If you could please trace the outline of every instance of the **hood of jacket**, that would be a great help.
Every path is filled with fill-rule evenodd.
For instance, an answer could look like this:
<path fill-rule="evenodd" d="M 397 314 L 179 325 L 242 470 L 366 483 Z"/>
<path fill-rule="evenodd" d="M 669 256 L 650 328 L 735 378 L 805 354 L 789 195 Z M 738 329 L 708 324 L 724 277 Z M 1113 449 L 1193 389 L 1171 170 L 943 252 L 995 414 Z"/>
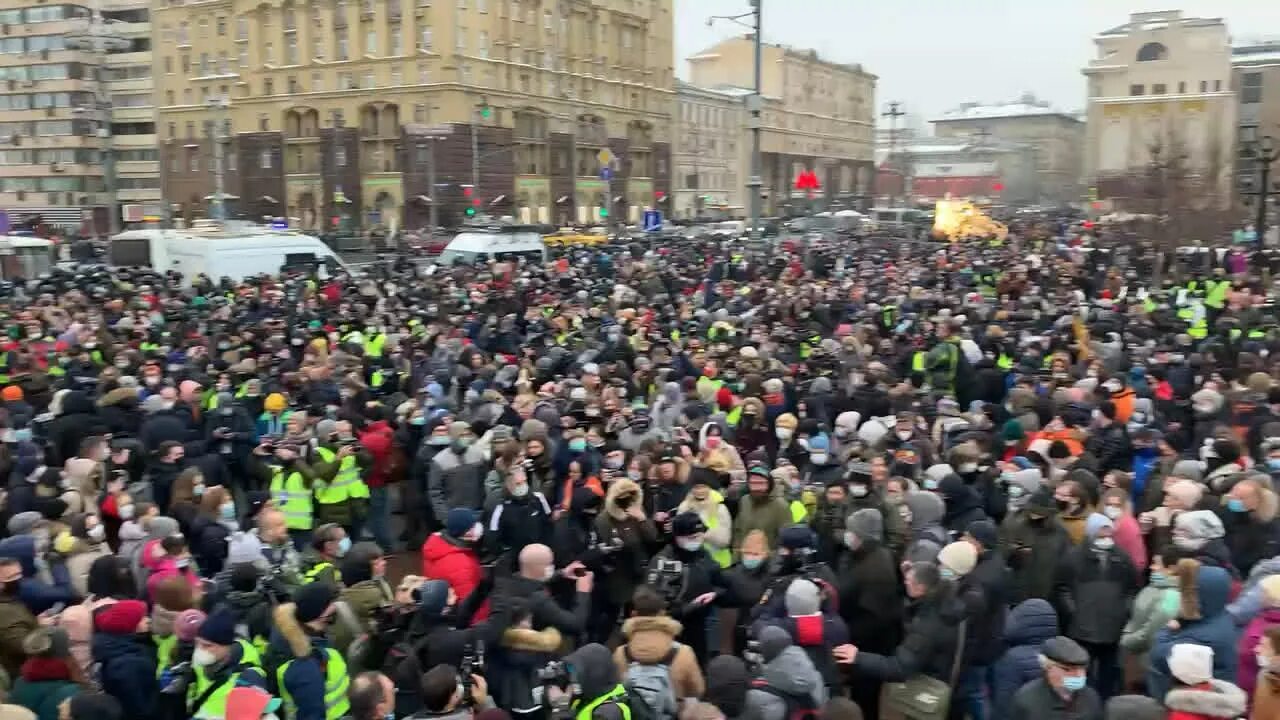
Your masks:
<path fill-rule="evenodd" d="M 647 616 L 643 617 L 631 617 L 624 622 L 622 630 L 633 657 L 642 663 L 653 663 L 661 661 L 669 652 L 675 639 L 682 631 L 683 627 L 680 622 L 667 616 Z"/>
<path fill-rule="evenodd" d="M 66 416 L 74 414 L 90 414 L 94 413 L 95 409 L 94 403 L 84 391 L 72 390 L 62 400 L 60 416 Z"/>
<path fill-rule="evenodd" d="M 276 633 L 270 640 L 271 647 L 295 658 L 307 657 L 311 653 L 312 641 L 306 630 L 298 621 L 295 612 L 297 606 L 293 603 L 285 603 L 276 607 L 273 612 L 273 616 Z"/>
<path fill-rule="evenodd" d="M 112 390 L 102 396 L 97 402 L 97 406 L 100 408 L 119 406 L 137 405 L 138 396 L 136 388 L 120 387 Z"/>
<path fill-rule="evenodd" d="M 911 512 L 911 530 L 918 531 L 925 528 L 939 525 L 946 513 L 946 506 L 942 498 L 937 494 L 928 491 L 908 493 L 905 502 Z"/>
<path fill-rule="evenodd" d="M 974 510 L 981 510 L 982 502 L 976 490 L 966 484 L 959 475 L 951 474 L 942 479 L 939 485 L 939 494 L 944 498 L 945 512 L 945 517 L 949 519 L 958 518 Z"/>
<path fill-rule="evenodd" d="M 1230 720 L 1240 717 L 1245 713 L 1247 706 L 1247 697 L 1244 691 L 1232 683 L 1214 679 L 1202 686 L 1181 688 L 1172 690 L 1165 695 L 1165 705 L 1168 710 L 1194 714 L 1207 718 Z"/>
<path fill-rule="evenodd" d="M 762 669 L 762 677 L 768 685 L 791 695 L 803 697 L 812 693 L 816 688 L 817 682 L 821 682 L 821 677 L 814 669 L 812 662 L 801 647 L 791 645 L 782 650 L 773 660 L 765 664 Z"/>
<path fill-rule="evenodd" d="M 232 608 L 241 613 L 246 612 L 258 606 L 267 604 L 269 600 L 266 596 L 259 592 L 255 591 L 230 591 L 225 596 L 225 602 Z"/>
<path fill-rule="evenodd" d="M 99 662 L 106 663 L 130 655 L 154 655 L 152 647 L 145 647 L 131 634 L 119 635 L 95 631 L 92 640 L 92 654 L 94 659 Z"/>
<path fill-rule="evenodd" d="M 643 506 L 644 498 L 643 489 L 635 482 L 629 479 L 620 479 L 609 486 L 605 500 L 605 509 L 608 515 L 615 520 L 620 521 L 627 519 L 626 511 L 618 507 L 617 502 L 618 497 L 633 492 L 636 496 L 635 504 Z"/>
<path fill-rule="evenodd" d="M 565 662 L 572 667 L 577 682 L 581 689 L 581 696 L 585 699 L 593 699 L 606 693 L 619 683 L 617 671 L 610 652 L 605 646 L 594 643 L 583 646 L 566 657 Z"/>
<path fill-rule="evenodd" d="M 1186 572 L 1180 567 L 1178 588 L 1180 592 L 1181 602 L 1179 618 L 1196 620 L 1213 618 L 1224 611 L 1228 603 L 1231 584 L 1230 574 L 1222 568 L 1206 565 L 1201 565 L 1196 573 Z M 1183 560 L 1180 565 L 1193 561 Z"/>
<path fill-rule="evenodd" d="M 560 648 L 562 637 L 558 630 L 552 627 L 540 631 L 527 628 L 508 628 L 502 633 L 501 646 L 510 650 L 541 653 L 545 654 L 554 653 Z"/>
<path fill-rule="evenodd" d="M 1038 598 L 1022 601 L 1011 610 L 1006 619 L 1004 632 L 1006 644 L 1010 646 L 1033 645 L 1038 647 L 1042 642 L 1057 635 L 1059 623 L 1056 612 L 1049 602 Z"/>

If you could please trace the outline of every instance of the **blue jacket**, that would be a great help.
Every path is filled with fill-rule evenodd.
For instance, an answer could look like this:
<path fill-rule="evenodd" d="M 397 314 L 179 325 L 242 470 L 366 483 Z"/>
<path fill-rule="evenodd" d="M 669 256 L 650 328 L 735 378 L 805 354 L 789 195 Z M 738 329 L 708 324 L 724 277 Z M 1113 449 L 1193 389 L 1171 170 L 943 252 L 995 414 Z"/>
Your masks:
<path fill-rule="evenodd" d="M 92 641 L 92 653 L 94 661 L 100 664 L 100 678 L 103 691 L 113 696 L 121 704 L 124 718 L 143 718 L 154 717 L 159 693 L 154 649 L 149 643 L 144 645 L 132 635 L 118 635 L 95 631 Z"/>
<path fill-rule="evenodd" d="M 1147 677 L 1148 696 L 1163 698 L 1170 688 L 1171 680 L 1167 661 L 1173 645 L 1183 643 L 1205 645 L 1214 652 L 1213 675 L 1214 679 L 1235 683 L 1236 670 L 1236 648 L 1239 632 L 1232 618 L 1226 611 L 1232 578 L 1225 569 L 1211 566 L 1201 566 L 1194 583 L 1199 604 L 1200 620 L 1185 620 L 1180 611 L 1178 621 L 1182 626 L 1177 630 L 1161 629 L 1150 652 L 1150 667 Z"/>
<path fill-rule="evenodd" d="M 23 578 L 19 591 L 19 598 L 33 614 L 38 614 L 51 608 L 58 603 L 69 605 L 75 602 L 75 594 L 71 587 L 70 576 L 64 564 L 60 563 L 50 566 L 49 572 L 54 584 L 49 584 L 37 579 L 39 572 L 35 562 L 36 550 L 35 538 L 27 533 L 0 540 L 0 557 L 9 557 L 19 561 L 23 571 Z"/>
<path fill-rule="evenodd" d="M 326 720 L 325 695 L 325 666 L 328 644 L 324 638 L 310 635 L 296 619 L 295 606 L 291 603 L 277 606 L 273 612 L 274 628 L 269 643 L 265 665 L 273 676 L 284 663 L 289 663 L 283 675 L 280 691 L 276 694 L 282 698 L 285 688 L 297 709 L 293 720 Z"/>
<path fill-rule="evenodd" d="M 1026 683 L 1043 675 L 1038 658 L 1042 642 L 1058 635 L 1058 617 L 1052 605 L 1046 600 L 1036 598 L 1026 600 L 1014 607 L 1007 617 L 1004 628 L 1004 641 L 1007 648 L 993 666 L 992 720 L 1002 720 L 1007 717 L 1015 693 Z"/>

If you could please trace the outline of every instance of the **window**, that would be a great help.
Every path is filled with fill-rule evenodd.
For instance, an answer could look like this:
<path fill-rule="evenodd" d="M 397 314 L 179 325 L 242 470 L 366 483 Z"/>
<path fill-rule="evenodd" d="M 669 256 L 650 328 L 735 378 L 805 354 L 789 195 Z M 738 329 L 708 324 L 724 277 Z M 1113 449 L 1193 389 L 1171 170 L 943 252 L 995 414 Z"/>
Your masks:
<path fill-rule="evenodd" d="M 274 82 L 272 78 L 265 78 L 263 81 L 263 94 L 269 96 L 274 94 Z"/>
<path fill-rule="evenodd" d="M 1222 80 L 1214 80 L 1214 92 L 1220 92 L 1222 88 Z"/>
<path fill-rule="evenodd" d="M 198 22 L 198 37 L 202 39 L 208 38 L 209 34 L 209 19 L 206 17 L 201 17 Z"/>
<path fill-rule="evenodd" d="M 553 16 L 551 12 L 548 10 L 543 12 L 543 24 L 544 30 L 548 31 L 552 30 Z"/>
<path fill-rule="evenodd" d="M 336 59 L 340 61 L 345 61 L 349 59 L 348 52 L 348 40 L 346 28 L 335 28 L 336 52 Z"/>
<path fill-rule="evenodd" d="M 185 124 L 185 138 L 190 139 L 195 138 L 195 125 L 194 121 L 187 121 Z"/>
<path fill-rule="evenodd" d="M 166 92 L 166 105 L 171 106 L 175 104 L 175 95 L 174 91 L 170 90 Z"/>
<path fill-rule="evenodd" d="M 259 165 L 261 169 L 272 169 L 272 154 L 270 149 L 264 149 L 260 151 L 259 158 Z"/>
<path fill-rule="evenodd" d="M 316 60 L 323 60 L 325 56 L 324 45 L 324 39 L 319 33 L 318 27 L 311 37 L 311 57 Z"/>
<path fill-rule="evenodd" d="M 390 72 L 390 86 L 395 87 L 401 86 L 403 83 L 403 71 L 401 65 L 393 65 Z"/>
<path fill-rule="evenodd" d="M 1145 94 L 1144 85 L 1140 84 L 1132 84 L 1130 87 L 1130 96 L 1141 96 Z"/>
<path fill-rule="evenodd" d="M 338 89 L 343 90 L 353 89 L 355 86 L 354 76 L 349 72 L 342 72 L 338 74 Z"/>
<path fill-rule="evenodd" d="M 1178 86 L 1178 94 L 1186 94 L 1186 81 L 1179 81 Z"/>
<path fill-rule="evenodd" d="M 487 31 L 480 31 L 478 36 L 477 51 L 477 56 L 484 58 L 489 58 L 489 37 Z"/>
<path fill-rule="evenodd" d="M 373 70 L 366 70 L 363 76 L 361 87 L 366 88 L 373 88 L 377 87 L 375 74 Z"/>
<path fill-rule="evenodd" d="M 417 69 L 418 80 L 417 80 L 418 84 L 430 84 L 430 74 L 429 65 L 425 63 L 419 63 Z"/>
<path fill-rule="evenodd" d="M 183 105 L 189 105 L 193 104 L 193 90 L 189 87 L 183 90 Z"/>
<path fill-rule="evenodd" d="M 291 32 L 296 31 L 296 15 L 294 9 L 291 7 L 285 7 L 282 12 L 282 16 L 283 28 L 285 32 Z"/>
<path fill-rule="evenodd" d="M 1200 83 L 1200 92 L 1205 94 L 1208 90 L 1208 82 L 1203 80 Z"/>
<path fill-rule="evenodd" d="M 165 74 L 173 74 L 173 60 L 172 56 L 165 56 L 163 61 Z"/>
<path fill-rule="evenodd" d="M 1241 76 L 1241 103 L 1260 103 L 1262 100 L 1262 73 L 1258 72 L 1244 73 Z"/>
<path fill-rule="evenodd" d="M 286 65 L 295 65 L 299 64 L 298 55 L 297 37 L 294 33 L 286 36 L 285 41 L 285 55 L 284 60 Z"/>
<path fill-rule="evenodd" d="M 287 77 L 287 89 L 290 94 L 296 94 L 301 92 L 301 88 L 295 75 Z"/>
<path fill-rule="evenodd" d="M 371 28 L 366 30 L 364 52 L 367 55 L 378 55 L 378 48 L 377 31 Z"/>
<path fill-rule="evenodd" d="M 457 6 L 458 10 L 463 10 L 464 12 L 467 8 L 467 0 L 457 0 Z"/>
<path fill-rule="evenodd" d="M 433 31 L 429 28 L 425 28 L 421 30 L 421 36 L 420 43 L 422 50 L 431 51 L 433 47 Z"/>
<path fill-rule="evenodd" d="M 248 50 L 246 45 L 242 45 L 238 47 L 237 54 L 237 63 L 239 67 L 244 68 L 248 67 Z"/>
<path fill-rule="evenodd" d="M 465 54 L 467 47 L 467 28 L 460 26 L 455 29 L 455 51 L 460 54 Z"/>
<path fill-rule="evenodd" d="M 318 92 L 323 90 L 323 73 L 319 71 L 314 71 L 311 75 L 311 90 L 314 92 Z"/>
<path fill-rule="evenodd" d="M 427 123 L 427 108 L 426 104 L 420 103 L 414 104 L 414 122 L 419 123 Z"/>
<path fill-rule="evenodd" d="M 400 24 L 392 24 L 389 29 L 389 34 L 390 46 L 389 53 L 393 56 L 401 56 L 404 54 L 403 47 L 403 33 Z"/>
<path fill-rule="evenodd" d="M 1137 61 L 1142 62 L 1157 61 L 1167 59 L 1168 52 L 1166 47 L 1162 44 L 1157 42 L 1151 42 L 1142 46 L 1137 55 Z"/>
<path fill-rule="evenodd" d="M 225 16 L 217 16 L 215 23 L 216 33 L 219 37 L 223 37 L 226 35 L 227 25 Z"/>
<path fill-rule="evenodd" d="M 264 113 L 260 113 L 258 119 L 259 131 L 269 131 L 269 118 L 268 114 Z"/>
<path fill-rule="evenodd" d="M 345 126 L 345 121 L 343 111 L 339 109 L 331 110 L 331 119 L 332 127 L 337 128 L 341 128 Z"/>
<path fill-rule="evenodd" d="M 209 75 L 209 57 L 208 53 L 201 53 L 199 61 L 199 76 L 203 77 Z"/>
<path fill-rule="evenodd" d="M 1166 85 L 1162 83 L 1158 83 L 1152 85 L 1152 95 L 1161 95 L 1166 94 Z"/>
<path fill-rule="evenodd" d="M 217 70 L 218 74 L 226 75 L 230 72 L 229 60 L 227 52 L 225 51 L 219 51 L 218 58 L 218 65 Z"/>
<path fill-rule="evenodd" d="M 249 38 L 249 18 L 242 16 L 236 18 L 236 35 L 235 39 L 238 41 L 247 41 Z"/>
<path fill-rule="evenodd" d="M 347 155 L 346 148 L 340 145 L 335 148 L 334 157 L 335 166 L 340 167 L 347 167 Z"/>
<path fill-rule="evenodd" d="M 188 22 L 184 21 L 179 24 L 177 31 L 177 44 L 180 46 L 189 45 L 189 27 Z"/>

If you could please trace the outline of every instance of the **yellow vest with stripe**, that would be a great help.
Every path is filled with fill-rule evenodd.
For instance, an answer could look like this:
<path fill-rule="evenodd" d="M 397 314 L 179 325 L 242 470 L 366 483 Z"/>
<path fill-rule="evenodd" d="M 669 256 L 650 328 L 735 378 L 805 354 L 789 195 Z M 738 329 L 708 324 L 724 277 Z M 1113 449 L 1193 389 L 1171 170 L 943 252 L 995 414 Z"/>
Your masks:
<path fill-rule="evenodd" d="M 317 480 L 315 494 L 316 502 L 327 505 L 341 503 L 350 498 L 369 498 L 368 488 L 361 477 L 361 472 L 354 455 L 348 455 L 342 459 L 337 473 L 332 481 L 325 483 Z M 335 452 L 324 447 L 319 447 L 315 450 L 325 463 L 333 463 L 337 457 Z"/>
<path fill-rule="evenodd" d="M 194 681 L 188 686 L 187 705 L 192 718 L 199 720 L 222 720 L 226 715 L 226 705 L 230 693 L 239 683 L 240 675 L 247 671 L 256 671 L 262 674 L 265 681 L 265 674 L 261 666 L 261 657 L 259 651 L 248 641 L 239 638 L 236 643 L 241 646 L 242 656 L 239 670 L 235 672 L 207 697 L 199 707 L 191 707 L 208 689 L 212 682 L 206 673 L 204 667 L 194 666 Z"/>
<path fill-rule="evenodd" d="M 1208 287 L 1204 303 L 1208 307 L 1219 310 L 1225 307 L 1227 292 L 1231 285 L 1230 281 L 1224 279 L 1216 282 L 1210 281 L 1207 283 Z"/>
<path fill-rule="evenodd" d="M 326 648 L 327 666 L 325 670 L 325 682 L 324 699 L 326 720 L 338 720 L 348 713 L 350 706 L 347 697 L 349 678 L 347 665 L 341 654 L 336 649 Z M 297 708 L 292 696 L 284 682 L 285 675 L 289 667 L 295 660 L 291 660 L 282 665 L 277 672 L 277 683 L 287 718 L 291 720 L 297 716 Z"/>
<path fill-rule="evenodd" d="M 717 491 L 712 490 L 709 497 L 716 504 L 703 520 L 709 532 L 718 526 L 718 513 L 716 512 L 723 502 L 723 495 Z M 728 568 L 732 563 L 732 551 L 728 548 L 714 549 L 704 542 L 704 548 L 713 559 L 723 568 Z"/>
<path fill-rule="evenodd" d="M 800 524 L 805 522 L 808 515 L 808 511 L 804 503 L 799 500 L 792 500 L 789 505 L 793 524 Z"/>
<path fill-rule="evenodd" d="M 380 333 L 366 338 L 363 346 L 364 352 L 366 357 L 375 358 L 381 358 L 383 354 L 385 344 L 387 338 L 385 334 Z"/>
<path fill-rule="evenodd" d="M 922 373 L 926 371 L 926 353 L 923 351 L 916 351 L 912 357 L 912 373 Z"/>
<path fill-rule="evenodd" d="M 156 646 L 156 656 L 157 660 L 156 677 L 159 678 L 163 673 L 170 666 L 171 662 L 172 651 L 176 646 L 178 639 L 176 634 L 165 636 L 153 636 L 153 640 Z"/>
<path fill-rule="evenodd" d="M 608 692 L 578 709 L 574 720 L 590 720 L 595 709 L 608 702 L 615 702 L 624 720 L 632 720 L 631 708 L 625 703 L 626 693 L 624 686 L 620 684 Z"/>
<path fill-rule="evenodd" d="M 313 511 L 312 492 L 306 486 L 300 473 L 296 471 L 290 472 L 286 478 L 284 468 L 273 466 L 273 474 L 269 490 L 279 509 L 285 514 L 287 528 L 299 530 L 310 530 L 313 526 Z"/>
<path fill-rule="evenodd" d="M 1203 339 L 1207 337 L 1208 333 L 1208 325 L 1206 320 L 1202 319 L 1195 323 L 1187 330 L 1187 334 L 1191 337 L 1197 339 Z"/>
<path fill-rule="evenodd" d="M 331 563 L 322 560 L 314 565 L 303 574 L 303 580 L 304 584 L 309 584 L 316 581 L 321 574 L 328 570 L 332 570 L 335 582 L 341 583 L 341 574 L 338 568 Z"/>

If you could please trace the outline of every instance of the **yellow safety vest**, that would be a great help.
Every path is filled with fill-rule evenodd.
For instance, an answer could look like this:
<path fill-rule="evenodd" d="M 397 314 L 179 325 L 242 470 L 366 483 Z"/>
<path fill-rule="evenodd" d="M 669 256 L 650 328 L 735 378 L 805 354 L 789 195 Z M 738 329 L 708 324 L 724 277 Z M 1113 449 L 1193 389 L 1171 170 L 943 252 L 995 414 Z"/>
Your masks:
<path fill-rule="evenodd" d="M 350 498 L 369 498 L 368 488 L 362 479 L 356 458 L 352 455 L 342 458 L 337 474 L 331 482 L 316 481 L 315 500 L 321 504 L 335 504 L 343 502 Z M 336 453 L 324 447 L 318 447 L 315 452 L 327 463 L 332 463 L 336 458 Z"/>
<path fill-rule="evenodd" d="M 1224 279 L 1215 282 L 1210 280 L 1207 284 L 1208 288 L 1205 300 L 1205 305 L 1211 308 L 1222 310 L 1226 303 L 1226 294 L 1231 285 L 1230 281 Z"/>
<path fill-rule="evenodd" d="M 350 708 L 347 693 L 349 682 L 347 665 L 341 654 L 336 649 L 328 648 L 324 650 L 327 656 L 325 675 L 324 702 L 326 710 L 326 720 L 338 720 L 347 714 Z M 277 674 L 277 682 L 287 717 L 291 720 L 296 717 L 297 707 L 284 680 L 288 667 L 297 660 L 291 660 L 280 667 Z"/>
<path fill-rule="evenodd" d="M 623 701 L 627 695 L 624 686 L 620 684 L 607 693 L 595 699 L 578 709 L 574 720 L 590 720 L 595 709 L 608 702 L 616 702 L 622 716 L 623 720 L 631 720 L 632 716 L 629 706 Z"/>
<path fill-rule="evenodd" d="M 312 492 L 306 486 L 301 473 L 294 471 L 285 476 L 284 468 L 274 466 L 270 488 L 270 492 L 280 510 L 285 514 L 287 528 L 299 530 L 310 530 L 313 526 L 313 513 Z"/>
<path fill-rule="evenodd" d="M 1203 339 L 1207 337 L 1208 333 L 1208 328 L 1207 321 L 1201 319 L 1194 324 L 1187 330 L 1187 334 L 1193 338 L 1198 339 Z"/>
<path fill-rule="evenodd" d="M 156 668 L 156 677 L 159 678 L 170 665 L 173 650 L 178 642 L 177 634 L 165 636 L 153 636 L 153 640 L 156 646 L 157 667 Z"/>
<path fill-rule="evenodd" d="M 309 584 L 316 581 L 321 574 L 328 570 L 332 569 L 335 582 L 341 583 L 341 574 L 339 569 L 331 563 L 324 561 L 320 561 L 306 571 L 303 575 L 304 584 Z"/>
<path fill-rule="evenodd" d="M 913 354 L 912 361 L 912 372 L 917 373 L 922 373 L 926 371 L 926 362 L 925 364 L 926 354 L 924 351 L 917 351 Z"/>
<path fill-rule="evenodd" d="M 226 715 L 226 705 L 230 691 L 239 685 L 240 675 L 246 671 L 256 671 L 263 674 L 260 652 L 246 640 L 240 639 L 236 642 L 241 646 L 242 654 L 239 670 L 234 673 L 206 698 L 200 707 L 191 707 L 208 689 L 212 682 L 203 667 L 194 666 L 194 681 L 188 686 L 187 705 L 192 718 L 199 720 L 223 720 Z"/>
<path fill-rule="evenodd" d="M 732 551 L 728 548 L 714 549 L 704 542 L 704 548 L 712 558 L 723 568 L 728 568 L 732 563 Z M 708 531 L 715 529 L 718 525 L 718 513 L 713 511 L 708 514 L 704 521 Z M 723 495 L 717 491 L 712 490 L 710 497 L 716 504 L 717 509 L 723 501 Z"/>
<path fill-rule="evenodd" d="M 366 357 L 375 358 L 382 358 L 384 347 L 387 338 L 385 334 L 380 333 L 366 338 L 363 348 Z"/>

